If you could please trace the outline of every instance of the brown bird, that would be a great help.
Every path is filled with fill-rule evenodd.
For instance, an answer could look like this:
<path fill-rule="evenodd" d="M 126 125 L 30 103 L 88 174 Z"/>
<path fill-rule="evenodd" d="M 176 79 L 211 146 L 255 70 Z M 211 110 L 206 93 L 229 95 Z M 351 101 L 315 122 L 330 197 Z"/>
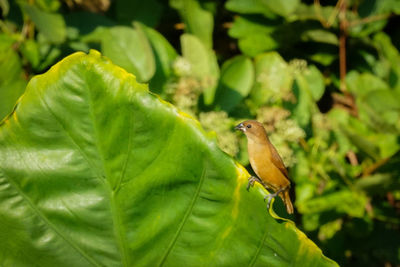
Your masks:
<path fill-rule="evenodd" d="M 289 214 L 293 214 L 293 206 L 289 195 L 290 183 L 287 170 L 282 160 L 274 146 L 272 145 L 262 124 L 253 120 L 249 120 L 241 123 L 234 128 L 241 131 L 246 135 L 248 142 L 248 151 L 250 163 L 254 171 L 258 177 L 253 176 L 249 178 L 249 182 L 247 188 L 248 191 L 251 185 L 252 187 L 256 181 L 263 185 L 265 189 L 273 191 L 275 193 L 271 193 L 264 198 L 264 200 L 268 198 L 267 208 L 269 208 L 271 200 L 278 195 L 280 196 L 284 203 Z"/>

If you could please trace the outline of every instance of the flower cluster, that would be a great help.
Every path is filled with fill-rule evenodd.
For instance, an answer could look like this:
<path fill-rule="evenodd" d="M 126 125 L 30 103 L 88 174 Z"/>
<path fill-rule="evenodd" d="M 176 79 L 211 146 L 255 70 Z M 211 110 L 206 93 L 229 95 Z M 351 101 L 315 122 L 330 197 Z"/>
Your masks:
<path fill-rule="evenodd" d="M 229 155 L 234 156 L 238 153 L 239 148 L 238 147 L 238 139 L 236 134 L 232 130 L 232 120 L 229 118 L 227 113 L 223 111 L 212 111 L 210 112 L 203 112 L 199 114 L 199 118 L 200 122 L 204 128 L 208 131 L 212 131 L 216 132 L 218 144 L 221 149 Z"/>
<path fill-rule="evenodd" d="M 289 62 L 289 66 L 291 69 L 293 74 L 300 74 L 307 70 L 307 61 L 302 59 L 294 59 Z"/>
<path fill-rule="evenodd" d="M 195 117 L 199 97 L 202 91 L 200 84 L 197 79 L 190 77 L 180 77 L 177 81 L 169 84 L 166 89 L 166 94 L 168 99 L 177 107 L 183 111 Z"/>

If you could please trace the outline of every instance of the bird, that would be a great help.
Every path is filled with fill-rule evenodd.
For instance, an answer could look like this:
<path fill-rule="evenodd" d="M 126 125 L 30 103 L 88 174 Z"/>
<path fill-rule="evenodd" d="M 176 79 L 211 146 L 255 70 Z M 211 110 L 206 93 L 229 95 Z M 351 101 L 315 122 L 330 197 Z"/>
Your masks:
<path fill-rule="evenodd" d="M 289 214 L 293 214 L 293 205 L 291 201 L 289 193 L 291 182 L 290 183 L 288 172 L 281 158 L 276 149 L 272 144 L 269 139 L 265 129 L 260 122 L 253 120 L 247 120 L 237 125 L 234 129 L 241 131 L 246 135 L 248 143 L 248 152 L 250 164 L 253 170 L 257 176 L 250 176 L 247 188 L 248 191 L 252 185 L 257 181 L 268 191 L 274 192 L 269 194 L 263 200 L 268 199 L 267 206 L 268 210 L 272 199 L 279 195 L 285 204 L 286 209 Z"/>

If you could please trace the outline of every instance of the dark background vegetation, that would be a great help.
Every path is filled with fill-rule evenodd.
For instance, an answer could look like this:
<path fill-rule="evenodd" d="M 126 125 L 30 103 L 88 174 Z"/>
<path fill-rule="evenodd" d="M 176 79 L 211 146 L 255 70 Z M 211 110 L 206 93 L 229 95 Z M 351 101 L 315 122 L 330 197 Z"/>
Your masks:
<path fill-rule="evenodd" d="M 230 0 L 226 1 L 176 0 L 165 1 L 107 0 L 38 0 L 18 1 L 0 0 L 0 120 L 9 113 L 31 77 L 44 72 L 59 60 L 73 52 L 97 49 L 114 62 L 134 74 L 140 82 L 149 83 L 150 90 L 200 120 L 205 130 L 216 131 L 219 147 L 248 167 L 245 138 L 232 130 L 235 124 L 245 119 L 256 119 L 263 122 L 271 138 L 290 170 L 294 188 L 296 215 L 291 219 L 317 243 L 326 255 L 344 266 L 400 266 L 400 151 L 400 0 L 341 0 L 337 1 L 263 0 Z M 283 216 L 287 216 L 278 202 L 277 211 Z"/>

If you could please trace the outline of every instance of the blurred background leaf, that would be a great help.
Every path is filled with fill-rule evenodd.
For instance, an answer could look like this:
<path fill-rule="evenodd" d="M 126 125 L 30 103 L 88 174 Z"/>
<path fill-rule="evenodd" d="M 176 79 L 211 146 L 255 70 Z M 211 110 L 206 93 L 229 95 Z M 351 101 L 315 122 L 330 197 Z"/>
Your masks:
<path fill-rule="evenodd" d="M 243 98 L 247 97 L 252 87 L 254 79 L 254 68 L 252 63 L 250 59 L 244 56 L 237 56 L 225 62 L 221 70 L 221 75 L 220 82 L 219 86 L 217 90 L 217 98 L 215 102 L 215 105 L 224 110 L 228 112 L 235 108 Z"/>
<path fill-rule="evenodd" d="M 21 59 L 15 51 L 13 51 L 12 47 L 15 41 L 4 34 L 0 34 L 0 70 L 1 68 L 0 77 L 0 121 L 4 118 L 12 111 L 15 104 L 20 95 L 25 91 L 26 81 L 23 76 L 23 72 Z"/>
<path fill-rule="evenodd" d="M 154 55 L 149 42 L 143 30 L 139 27 L 134 28 L 123 26 L 116 26 L 109 29 L 102 39 L 102 49 L 103 53 L 117 64 L 125 69 L 129 72 L 136 75 L 139 81 L 146 82 L 152 78 L 155 72 L 155 62 Z"/>

